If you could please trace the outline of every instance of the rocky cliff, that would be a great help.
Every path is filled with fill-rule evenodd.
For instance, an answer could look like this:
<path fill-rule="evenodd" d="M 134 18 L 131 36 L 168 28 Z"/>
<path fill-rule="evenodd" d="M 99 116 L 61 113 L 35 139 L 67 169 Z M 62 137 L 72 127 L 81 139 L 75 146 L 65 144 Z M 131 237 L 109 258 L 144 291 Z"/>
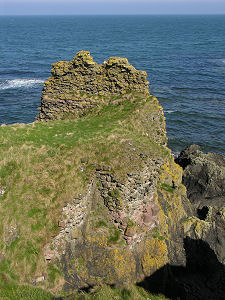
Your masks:
<path fill-rule="evenodd" d="M 52 75 L 44 85 L 40 110 L 37 120 L 46 122 L 37 122 L 27 125 L 15 125 L 7 127 L 0 127 L 1 155 L 5 157 L 0 163 L 0 229 L 3 237 L 0 242 L 0 271 L 13 280 L 38 286 L 57 293 L 62 290 L 71 293 L 76 289 L 86 289 L 103 283 L 120 287 L 138 283 L 155 292 L 160 291 L 172 297 L 183 295 L 183 299 L 194 299 L 186 297 L 192 289 L 189 272 L 181 281 L 180 268 L 188 269 L 193 263 L 191 251 L 192 247 L 203 235 L 193 235 L 206 225 L 199 219 L 186 194 L 186 190 L 182 182 L 182 168 L 176 163 L 168 148 L 163 110 L 157 99 L 149 94 L 147 76 L 145 72 L 136 70 L 125 58 L 110 58 L 101 65 L 94 62 L 89 52 L 80 51 L 71 62 L 60 62 L 53 64 Z"/>
<path fill-rule="evenodd" d="M 148 93 L 148 84 L 146 71 L 138 71 L 130 64 L 126 58 L 112 57 L 100 65 L 93 61 L 93 59 L 88 51 L 79 51 L 72 61 L 62 61 L 52 65 L 52 76 L 44 84 L 40 113 L 37 118 L 39 120 L 44 120 L 68 118 L 69 115 L 76 116 L 82 115 L 94 107 L 102 104 L 106 104 L 115 100 L 110 96 L 120 96 L 130 91 L 139 91 Z"/>
<path fill-rule="evenodd" d="M 183 177 L 183 183 L 187 189 L 187 194 L 192 204 L 194 210 L 195 216 L 191 216 L 184 224 L 184 231 L 187 236 L 197 239 L 201 239 L 208 243 L 215 254 L 218 260 L 221 264 L 225 264 L 225 158 L 223 155 L 215 153 L 203 153 L 198 145 L 191 145 L 191 146 L 183 150 L 175 161 L 184 168 Z"/>
<path fill-rule="evenodd" d="M 182 224 L 184 237 L 184 247 L 186 258 L 185 267 L 177 266 L 170 266 L 170 276 L 167 282 L 166 288 L 159 283 L 166 268 L 159 270 L 142 284 L 152 292 L 163 292 L 173 299 L 208 299 L 223 300 L 225 293 L 225 209 L 225 156 L 214 153 L 203 153 L 198 145 L 192 145 L 182 151 L 175 161 L 183 168 L 183 174 L 182 181 L 187 189 L 187 194 L 193 209 L 193 213 L 183 220 Z"/>
<path fill-rule="evenodd" d="M 181 183 L 182 177 L 182 169 L 174 161 L 166 144 L 166 135 L 163 111 L 156 98 L 149 95 L 147 76 L 145 72 L 136 70 L 125 58 L 110 58 L 100 65 L 94 62 L 89 52 L 80 51 L 71 62 L 61 62 L 53 64 L 52 75 L 44 85 L 40 110 L 38 120 L 62 119 L 66 117 L 79 117 L 106 105 L 122 105 L 126 102 L 135 103 L 136 108 L 130 117 L 132 127 L 136 134 L 147 137 L 152 145 L 141 145 L 131 138 L 112 137 L 120 146 L 124 155 L 129 158 L 126 165 L 126 172 L 121 176 L 116 168 L 104 163 L 97 167 L 84 194 L 77 198 L 72 200 L 63 208 L 59 223 L 60 233 L 45 246 L 44 255 L 46 260 L 52 263 L 59 263 L 65 279 L 64 289 L 69 290 L 91 286 L 104 282 L 113 285 L 123 285 L 142 281 L 146 276 L 150 276 L 153 272 L 167 264 L 185 264 L 185 259 L 182 241 L 181 223 L 191 209 L 186 197 L 185 190 Z M 124 160 L 120 156 L 119 161 L 122 166 Z"/>

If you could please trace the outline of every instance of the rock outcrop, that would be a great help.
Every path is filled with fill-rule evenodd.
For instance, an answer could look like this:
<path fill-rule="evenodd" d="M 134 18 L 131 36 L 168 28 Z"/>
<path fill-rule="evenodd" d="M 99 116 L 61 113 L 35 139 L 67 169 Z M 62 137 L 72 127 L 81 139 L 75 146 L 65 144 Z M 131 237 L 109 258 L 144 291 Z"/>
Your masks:
<path fill-rule="evenodd" d="M 186 187 L 188 196 L 192 205 L 194 214 L 183 220 L 184 244 L 187 259 L 186 264 L 186 268 L 172 268 L 170 281 L 167 287 L 167 295 L 172 296 L 172 298 L 181 297 L 181 299 L 224 299 L 225 291 L 225 209 L 225 158 L 223 155 L 214 153 L 203 153 L 198 145 L 192 145 L 182 151 L 175 161 L 184 169 L 183 174 L 183 183 Z M 158 291 L 162 290 L 162 288 L 158 288 Z"/>
<path fill-rule="evenodd" d="M 116 96 L 120 96 L 130 91 L 139 91 L 148 93 L 148 88 L 147 73 L 143 71 L 138 71 L 130 64 L 126 58 L 112 57 L 100 65 L 95 62 L 88 51 L 79 51 L 72 61 L 61 61 L 52 65 L 52 76 L 44 84 L 40 112 L 36 120 L 50 120 L 67 118 L 70 116 L 79 116 L 83 115 L 92 108 L 102 104 L 106 104 L 113 101 L 119 101 Z"/>
<path fill-rule="evenodd" d="M 2 237 L 0 241 L 0 276 L 2 271 L 8 276 L 23 283 L 33 284 L 56 293 L 60 291 L 71 293 L 77 289 L 87 289 L 103 283 L 108 285 L 125 286 L 134 283 L 138 283 L 153 292 L 161 292 L 174 299 L 208 299 L 223 299 L 224 283 L 225 240 L 224 233 L 225 220 L 224 199 L 224 157 L 217 155 L 203 154 L 197 146 L 193 146 L 181 153 L 176 164 L 167 143 L 164 112 L 157 99 L 148 92 L 147 72 L 138 71 L 124 58 L 110 58 L 101 65 L 94 62 L 88 51 L 80 51 L 71 62 L 60 62 L 53 64 L 52 75 L 44 85 L 40 109 L 37 120 L 50 122 L 35 122 L 31 125 L 24 125 L 22 129 L 17 125 L 11 128 L 0 127 L 4 144 L 4 161 L 0 161 L 0 208 L 2 215 L 0 222 Z M 14 147 L 9 137 L 9 133 L 13 135 Z M 215 286 L 220 286 L 218 292 Z"/>
<path fill-rule="evenodd" d="M 172 188 L 174 176 L 179 176 L 180 172 L 174 163 L 170 160 L 170 166 L 161 164 L 161 162 L 147 157 L 142 168 L 131 173 L 122 181 L 114 176 L 114 171 L 107 168 L 98 169 L 86 194 L 70 203 L 64 209 L 64 214 L 60 222 L 61 232 L 51 242 L 53 256 L 49 256 L 49 248 L 46 248 L 47 252 L 46 260 L 53 262 L 56 261 L 60 262 L 66 281 L 64 289 L 69 290 L 93 286 L 102 282 L 108 284 L 120 286 L 141 281 L 166 264 L 185 264 L 185 258 L 182 245 L 182 233 L 180 229 L 183 220 L 187 215 L 184 207 L 185 191 L 180 184 Z"/>
<path fill-rule="evenodd" d="M 184 169 L 183 178 L 183 183 L 187 189 L 187 193 L 188 197 L 194 206 L 196 208 L 200 208 L 205 205 L 220 207 L 224 206 L 225 200 L 225 158 L 223 155 L 214 153 L 208 153 L 206 154 L 200 151 L 200 147 L 197 145 L 191 145 L 191 146 L 183 150 L 175 161 Z"/>
<path fill-rule="evenodd" d="M 225 184 L 225 158 L 223 155 L 214 153 L 203 153 L 198 145 L 192 145 L 182 151 L 176 160 L 179 165 L 183 167 L 183 183 L 187 189 L 187 194 L 193 206 L 195 216 L 190 217 L 184 224 L 184 232 L 190 237 L 205 240 L 216 254 L 218 261 L 224 264 L 225 262 Z"/>
<path fill-rule="evenodd" d="M 186 218 L 191 210 L 184 188 L 181 183 L 182 177 L 182 170 L 174 161 L 170 151 L 166 146 L 166 135 L 163 111 L 156 98 L 149 95 L 147 76 L 146 72 L 138 71 L 124 58 L 111 58 L 100 65 L 94 62 L 89 52 L 81 51 L 76 56 L 73 61 L 53 64 L 52 75 L 44 85 L 40 110 L 38 120 L 47 120 L 62 119 L 66 117 L 79 117 L 108 104 L 120 105 L 123 101 L 140 102 L 136 115 L 132 124 L 135 131 L 148 138 L 152 144 L 149 149 L 150 153 L 140 153 L 137 147 L 132 146 L 133 141 L 118 141 L 128 157 L 133 156 L 127 167 L 129 171 L 122 178 L 117 174 L 116 170 L 106 165 L 98 167 L 86 192 L 78 198 L 71 200 L 63 210 L 59 224 L 61 231 L 45 248 L 45 259 L 53 263 L 59 263 L 65 279 L 64 289 L 69 290 L 89 287 L 104 282 L 108 284 L 121 286 L 132 283 L 139 282 L 166 264 L 185 264 L 185 256 L 183 245 L 182 220 Z"/>

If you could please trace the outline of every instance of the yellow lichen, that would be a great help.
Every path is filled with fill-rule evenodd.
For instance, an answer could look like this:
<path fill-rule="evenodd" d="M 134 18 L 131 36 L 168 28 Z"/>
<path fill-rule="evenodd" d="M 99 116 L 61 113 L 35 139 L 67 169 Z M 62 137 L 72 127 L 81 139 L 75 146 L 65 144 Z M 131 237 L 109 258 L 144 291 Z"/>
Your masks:
<path fill-rule="evenodd" d="M 129 249 L 114 249 L 110 252 L 110 256 L 111 264 L 115 270 L 117 275 L 118 280 L 123 282 L 126 281 L 130 282 L 134 280 L 134 276 L 136 269 L 136 263 L 134 257 Z"/>
<path fill-rule="evenodd" d="M 90 243 L 95 243 L 99 245 L 99 246 L 103 246 L 106 247 L 108 242 L 107 238 L 104 234 L 100 233 L 95 233 L 97 234 L 92 235 L 94 234 L 90 235 L 92 234 L 86 236 L 87 241 Z"/>
<path fill-rule="evenodd" d="M 192 216 L 194 217 L 189 217 L 188 219 L 183 222 L 184 233 L 189 236 L 191 235 L 194 229 L 194 233 L 196 237 L 196 238 L 200 239 L 204 238 L 204 237 L 207 233 L 211 226 L 210 223 L 203 220 L 197 219 L 199 218 Z M 191 229 L 193 228 L 193 230 Z"/>
<path fill-rule="evenodd" d="M 151 274 L 156 270 L 162 267 L 169 262 L 168 257 L 168 252 L 166 243 L 164 240 L 152 239 L 147 239 L 145 242 L 144 246 L 144 250 L 141 255 L 141 260 L 143 271 L 145 275 L 145 276 L 149 276 Z"/>

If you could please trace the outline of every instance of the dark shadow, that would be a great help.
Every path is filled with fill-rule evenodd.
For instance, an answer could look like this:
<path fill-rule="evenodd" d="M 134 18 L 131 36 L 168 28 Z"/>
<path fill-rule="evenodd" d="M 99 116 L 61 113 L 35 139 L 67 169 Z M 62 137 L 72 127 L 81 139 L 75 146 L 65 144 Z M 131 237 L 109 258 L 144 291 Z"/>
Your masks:
<path fill-rule="evenodd" d="M 206 206 L 202 206 L 204 207 L 197 209 L 197 214 L 199 219 L 202 220 L 206 220 L 209 210 L 210 209 Z"/>
<path fill-rule="evenodd" d="M 207 243 L 202 240 L 194 240 L 188 237 L 184 239 L 184 245 L 186 256 L 186 267 L 167 265 L 157 271 L 138 285 L 144 288 L 151 293 L 159 294 L 163 294 L 167 297 L 172 299 L 189 300 L 225 300 L 225 266 L 219 262 L 216 255 Z"/>
<path fill-rule="evenodd" d="M 72 293 L 71 295 L 64 297 L 58 297 L 51 299 L 54 300 L 74 300 L 75 298 L 73 297 L 75 297 Z M 90 293 L 93 288 L 93 287 L 94 286 L 90 285 L 89 286 L 82 288 L 76 291 L 81 292 Z M 85 300 L 85 297 L 82 297 L 82 293 L 79 297 L 80 300 L 83 299 Z"/>

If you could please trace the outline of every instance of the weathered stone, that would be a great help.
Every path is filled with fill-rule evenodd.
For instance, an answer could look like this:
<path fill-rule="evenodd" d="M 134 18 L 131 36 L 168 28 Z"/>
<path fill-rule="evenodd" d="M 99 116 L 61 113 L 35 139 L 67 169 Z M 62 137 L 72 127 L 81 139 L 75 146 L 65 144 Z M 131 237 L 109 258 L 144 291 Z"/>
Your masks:
<path fill-rule="evenodd" d="M 169 278 L 170 286 L 167 291 L 167 296 L 174 298 L 181 295 L 185 299 L 224 299 L 225 287 L 224 274 L 225 276 L 225 220 L 224 216 L 225 204 L 225 156 L 219 154 L 209 153 L 203 153 L 198 145 L 192 145 L 182 151 L 175 161 L 183 168 L 183 182 L 187 189 L 187 193 L 193 207 L 194 216 L 190 210 L 189 217 L 184 219 L 183 223 L 184 235 L 184 246 L 187 258 L 186 263 L 186 268 L 179 272 L 175 269 L 171 269 L 172 277 Z"/>
<path fill-rule="evenodd" d="M 52 76 L 44 84 L 42 95 L 42 99 L 39 116 L 37 116 L 37 120 L 61 119 L 69 115 L 72 116 L 78 116 L 99 105 L 106 104 L 112 101 L 111 96 L 114 95 L 123 95 L 130 91 L 139 91 L 148 94 L 148 88 L 147 73 L 143 71 L 138 71 L 130 64 L 126 58 L 112 57 L 104 62 L 102 65 L 98 65 L 93 59 L 88 51 L 79 51 L 73 60 L 69 62 L 65 61 L 61 61 L 52 65 Z M 119 99 L 114 100 L 118 102 Z M 121 97 L 119 101 L 123 98 Z"/>
<path fill-rule="evenodd" d="M 128 227 L 130 226 L 128 226 L 125 231 L 125 236 L 129 237 L 133 237 L 136 233 L 136 226 Z"/>
<path fill-rule="evenodd" d="M 143 222 L 146 223 L 150 223 L 152 220 L 152 215 L 147 214 L 143 214 Z"/>
<path fill-rule="evenodd" d="M 50 249 L 47 249 L 45 252 L 44 256 L 46 260 L 52 260 L 55 256 L 55 251 Z"/>
<path fill-rule="evenodd" d="M 205 205 L 220 207 L 223 207 L 225 202 L 225 156 L 218 154 L 210 153 L 206 154 L 200 151 L 200 147 L 197 145 L 191 145 L 191 146 L 182 151 L 176 160 L 179 165 L 183 167 L 184 170 L 183 175 L 183 183 L 187 189 L 187 193 L 188 197 L 196 209 Z"/>
<path fill-rule="evenodd" d="M 72 232 L 71 236 L 73 240 L 74 239 L 78 239 L 80 237 L 81 233 L 79 228 L 77 226 Z"/>
<path fill-rule="evenodd" d="M 58 226 L 64 228 L 66 224 L 65 221 L 58 221 Z"/>
<path fill-rule="evenodd" d="M 41 276 L 36 279 L 36 283 L 39 283 L 44 281 L 45 279 L 45 277 L 43 276 Z"/>
<path fill-rule="evenodd" d="M 170 151 L 166 146 L 167 141 L 163 111 L 156 98 L 149 95 L 147 76 L 146 72 L 138 71 L 124 58 L 111 58 L 100 65 L 94 62 L 89 52 L 80 51 L 72 61 L 53 64 L 52 75 L 44 85 L 40 113 L 37 119 L 42 121 L 75 117 L 80 117 L 93 109 L 95 113 L 104 105 L 113 104 L 123 107 L 123 101 L 139 104 L 135 114 L 140 117 L 136 130 L 141 143 L 143 137 L 148 137 L 150 150 L 145 152 L 136 140 L 126 139 L 126 135 L 118 141 L 121 147 L 128 157 L 129 161 L 126 173 L 121 177 L 119 168 L 105 165 L 105 162 L 94 163 L 95 171 L 85 193 L 79 196 L 79 201 L 75 202 L 71 200 L 63 209 L 61 218 L 66 224 L 50 242 L 55 255 L 48 249 L 44 252 L 51 261 L 59 264 L 65 279 L 64 289 L 68 290 L 92 286 L 106 281 L 112 285 L 123 285 L 139 282 L 167 264 L 185 264 L 185 258 L 183 248 L 182 220 L 187 217 L 188 200 L 181 182 L 182 178 L 182 169 L 174 161 Z M 85 167 L 85 159 L 82 159 L 80 171 L 83 172 Z"/>

